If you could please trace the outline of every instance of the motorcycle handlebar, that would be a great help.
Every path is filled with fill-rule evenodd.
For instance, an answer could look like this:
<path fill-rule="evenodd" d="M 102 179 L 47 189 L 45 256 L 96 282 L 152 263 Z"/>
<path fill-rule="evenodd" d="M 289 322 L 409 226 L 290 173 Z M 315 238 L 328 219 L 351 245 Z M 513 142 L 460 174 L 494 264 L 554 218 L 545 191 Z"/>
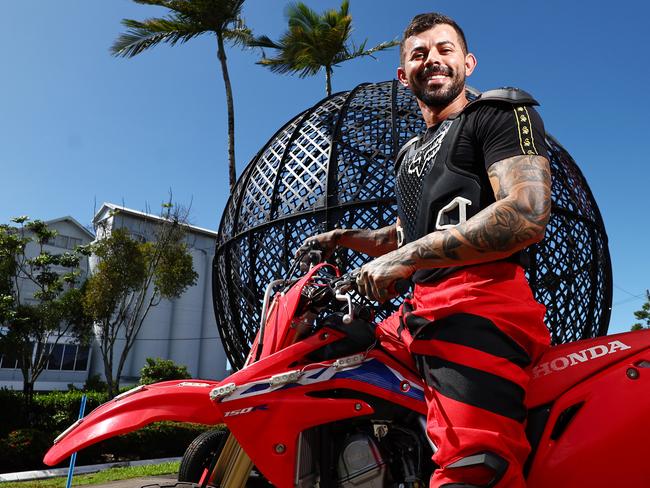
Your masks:
<path fill-rule="evenodd" d="M 357 289 L 356 284 L 356 279 L 360 272 L 361 268 L 357 268 L 336 279 L 335 286 L 340 289 L 352 288 Z M 393 288 L 398 295 L 403 295 L 409 292 L 411 285 L 411 280 L 406 278 L 402 278 L 393 283 Z"/>
<path fill-rule="evenodd" d="M 316 240 L 310 240 L 296 252 L 296 264 L 299 264 L 301 271 L 305 272 L 310 265 L 314 265 L 323 262 L 324 250 Z M 352 288 L 357 289 L 356 284 L 356 279 L 362 268 L 357 268 L 334 280 L 334 286 L 340 290 Z M 406 278 L 402 278 L 393 283 L 393 288 L 398 295 L 404 295 L 411 289 L 411 280 Z"/>

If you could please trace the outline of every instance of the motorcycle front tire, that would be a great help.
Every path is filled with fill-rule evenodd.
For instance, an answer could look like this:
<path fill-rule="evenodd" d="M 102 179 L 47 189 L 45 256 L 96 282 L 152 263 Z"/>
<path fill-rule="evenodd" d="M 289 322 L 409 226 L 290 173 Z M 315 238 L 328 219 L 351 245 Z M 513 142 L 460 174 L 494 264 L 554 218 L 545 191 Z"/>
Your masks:
<path fill-rule="evenodd" d="M 178 481 L 198 484 L 205 469 L 210 467 L 212 461 L 220 455 L 229 434 L 229 429 L 204 431 L 192 441 L 186 450 L 181 461 L 178 474 Z M 255 488 L 264 488 L 272 486 L 254 468 L 246 487 Z"/>
<path fill-rule="evenodd" d="M 182 458 L 178 474 L 178 481 L 185 482 L 198 483 L 205 469 L 209 467 L 214 459 L 219 456 L 229 433 L 227 429 L 204 431 L 192 441 L 186 450 Z"/>

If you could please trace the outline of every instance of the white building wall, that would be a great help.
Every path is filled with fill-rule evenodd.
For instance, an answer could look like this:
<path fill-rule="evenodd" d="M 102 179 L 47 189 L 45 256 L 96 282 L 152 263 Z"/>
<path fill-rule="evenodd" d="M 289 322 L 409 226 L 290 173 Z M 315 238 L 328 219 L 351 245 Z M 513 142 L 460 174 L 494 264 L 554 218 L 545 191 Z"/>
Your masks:
<path fill-rule="evenodd" d="M 212 264 L 216 241 L 216 233 L 191 227 L 188 240 L 195 270 L 199 275 L 196 285 L 190 288 L 179 298 L 171 301 L 163 300 L 158 306 L 151 309 L 127 358 L 122 376 L 122 385 L 138 382 L 146 357 L 170 359 L 177 363 L 186 365 L 192 377 L 206 379 L 223 379 L 226 375 L 226 358 L 219 336 L 212 304 Z M 87 367 L 82 371 L 45 370 L 35 384 L 37 390 L 67 389 L 69 383 L 81 388 L 89 376 L 95 374 L 104 377 L 104 366 L 98 344 L 96 340 L 90 349 Z M 142 215 L 128 209 L 112 214 L 117 207 L 105 204 L 96 215 L 95 221 L 105 221 L 107 230 L 116 227 L 126 227 L 134 234 L 150 240 L 154 237 L 151 232 L 152 227 Z M 48 222 L 49 227 L 57 230 L 60 235 L 80 239 L 82 244 L 89 244 L 92 236 L 73 219 L 63 218 Z M 0 368 L 0 387 L 22 389 L 22 375 L 19 369 Z M 85 276 L 96 264 L 96 259 L 92 257 L 83 261 L 81 267 Z M 122 336 L 115 345 L 115 374 L 119 356 L 125 344 Z M 31 296 L 35 290 L 34 284 L 23 283 L 21 288 L 26 296 Z M 65 252 L 71 249 L 46 245 L 46 251 L 53 253 Z M 29 255 L 38 255 L 38 247 L 30 243 Z M 102 227 L 97 228 L 97 238 L 102 238 Z M 64 338 L 62 342 L 69 343 L 72 338 Z"/>
<path fill-rule="evenodd" d="M 92 240 L 92 234 L 71 217 L 63 217 L 46 222 L 49 229 L 57 231 L 58 236 L 54 238 L 52 243 L 44 244 L 43 250 L 54 255 L 72 251 L 76 246 L 89 244 Z M 90 356 L 84 368 L 80 370 L 46 369 L 40 374 L 35 383 L 35 390 L 66 390 L 69 384 L 79 387 L 83 386 L 88 376 L 93 358 L 90 350 Z M 23 389 L 23 377 L 20 369 L 6 367 L 5 363 L 0 368 L 0 388 Z M 32 281 L 22 280 L 19 284 L 22 303 L 36 302 L 32 295 L 39 289 Z M 28 258 L 37 256 L 41 251 L 39 243 L 32 242 L 27 245 L 25 253 Z M 82 257 L 79 268 L 82 274 L 79 280 L 83 281 L 87 277 L 89 268 L 88 258 Z M 75 347 L 73 338 L 65 336 L 59 340 L 59 344 L 70 344 L 71 349 Z M 59 272 L 68 272 L 66 268 L 54 269 Z"/>
<path fill-rule="evenodd" d="M 157 306 L 151 309 L 143 325 L 127 360 L 122 376 L 122 384 L 137 383 L 142 368 L 147 357 L 167 359 L 186 366 L 193 378 L 220 379 L 226 377 L 226 357 L 221 344 L 213 311 L 211 285 L 212 262 L 216 243 L 216 234 L 190 228 L 187 240 L 193 260 L 194 269 L 198 276 L 197 283 L 175 300 L 164 300 Z M 131 232 L 150 240 L 153 238 L 151 225 L 137 212 L 126 210 L 109 217 L 106 205 L 97 214 L 95 221 L 101 220 L 103 215 L 107 217 L 107 228 L 127 227 Z M 96 343 L 92 371 L 103 376 L 103 368 L 99 351 Z"/>

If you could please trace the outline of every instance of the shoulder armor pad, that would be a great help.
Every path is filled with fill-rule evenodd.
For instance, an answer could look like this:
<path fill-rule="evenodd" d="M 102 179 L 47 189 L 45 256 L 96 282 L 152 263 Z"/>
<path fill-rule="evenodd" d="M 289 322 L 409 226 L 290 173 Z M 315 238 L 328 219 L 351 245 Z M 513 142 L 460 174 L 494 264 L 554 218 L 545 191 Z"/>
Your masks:
<path fill-rule="evenodd" d="M 501 101 L 515 104 L 536 105 L 540 105 L 530 94 L 520 89 L 512 87 L 505 87 L 501 88 L 495 89 L 483 92 L 473 103 L 484 101 Z"/>
<path fill-rule="evenodd" d="M 397 172 L 403 158 L 408 151 L 420 140 L 422 136 L 421 135 L 412 138 L 402 146 L 397 155 L 395 159 L 394 171 Z"/>

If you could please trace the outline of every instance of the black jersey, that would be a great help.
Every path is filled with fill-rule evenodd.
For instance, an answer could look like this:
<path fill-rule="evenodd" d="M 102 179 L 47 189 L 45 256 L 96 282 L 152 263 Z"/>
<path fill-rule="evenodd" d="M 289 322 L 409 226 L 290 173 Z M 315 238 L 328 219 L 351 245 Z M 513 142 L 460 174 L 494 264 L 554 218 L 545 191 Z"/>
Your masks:
<path fill-rule="evenodd" d="M 470 218 L 495 201 L 494 194 L 487 175 L 487 168 L 498 161 L 518 155 L 538 155 L 548 158 L 543 122 L 532 105 L 537 103 L 524 92 L 516 91 L 511 99 L 491 99 L 487 96 L 470 104 L 460 113 L 427 130 L 423 136 L 405 146 L 396 159 L 396 194 L 401 227 L 398 231 L 399 245 L 414 241 L 431 232 L 448 229 Z M 459 267 L 418 270 L 413 278 L 416 283 L 433 282 L 455 271 Z M 508 259 L 523 262 L 520 252 Z"/>

